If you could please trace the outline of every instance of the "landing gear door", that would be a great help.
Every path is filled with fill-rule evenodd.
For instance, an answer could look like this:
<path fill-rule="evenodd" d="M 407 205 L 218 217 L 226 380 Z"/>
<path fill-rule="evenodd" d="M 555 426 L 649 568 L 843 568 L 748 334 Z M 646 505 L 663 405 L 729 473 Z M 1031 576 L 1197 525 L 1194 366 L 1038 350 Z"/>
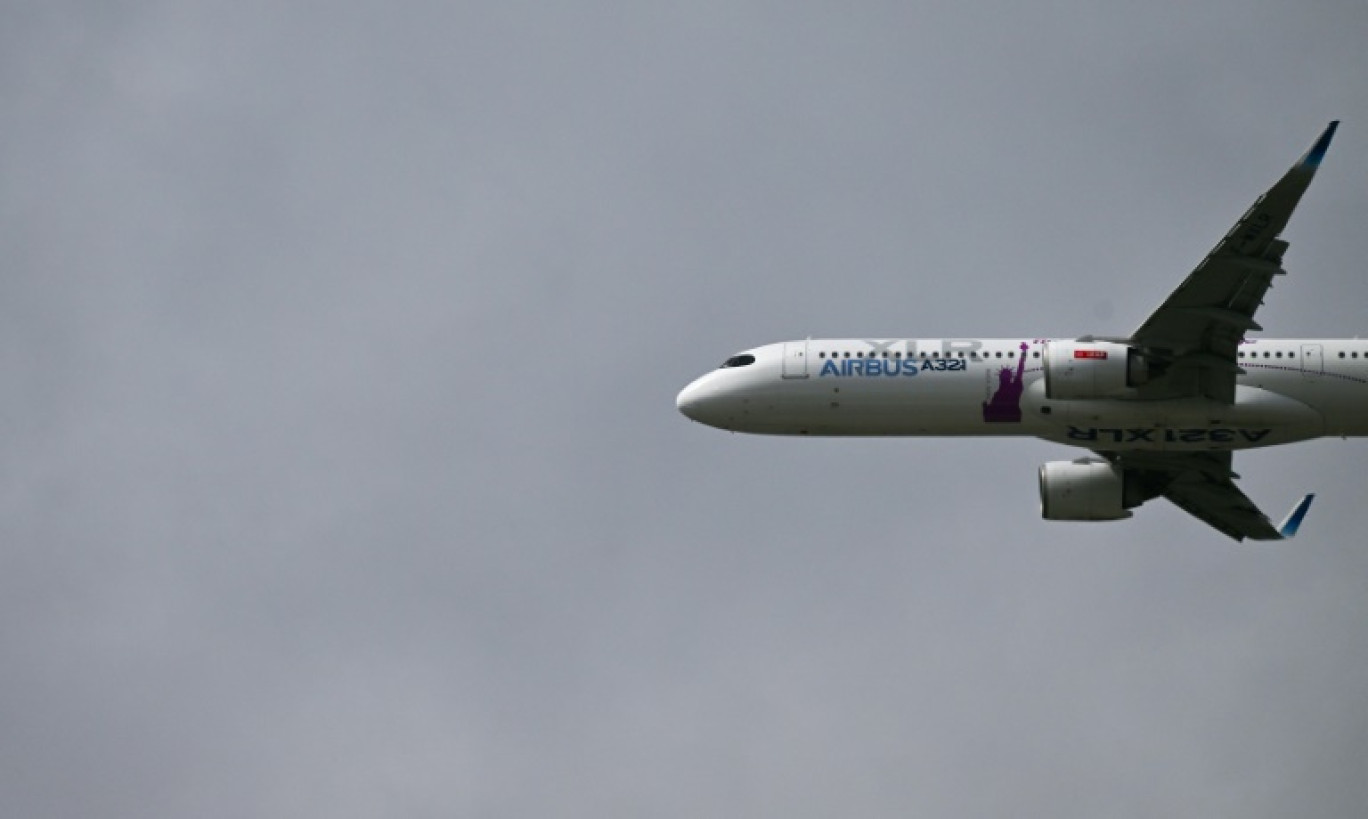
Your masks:
<path fill-rule="evenodd" d="M 808 341 L 784 342 L 782 365 L 782 377 L 786 379 L 804 379 L 808 377 Z"/>

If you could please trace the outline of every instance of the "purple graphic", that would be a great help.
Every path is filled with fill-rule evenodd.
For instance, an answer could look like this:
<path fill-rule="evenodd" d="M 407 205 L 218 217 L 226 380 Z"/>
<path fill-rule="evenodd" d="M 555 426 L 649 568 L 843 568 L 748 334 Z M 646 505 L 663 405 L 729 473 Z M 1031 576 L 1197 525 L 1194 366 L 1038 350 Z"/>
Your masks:
<path fill-rule="evenodd" d="M 1024 390 L 1023 378 L 1029 344 L 1022 342 L 1019 347 L 1021 353 L 1015 373 L 1008 367 L 1002 367 L 998 373 L 999 382 L 997 390 L 987 401 L 982 404 L 984 421 L 990 423 L 1019 423 L 1022 419 L 1020 401 Z"/>

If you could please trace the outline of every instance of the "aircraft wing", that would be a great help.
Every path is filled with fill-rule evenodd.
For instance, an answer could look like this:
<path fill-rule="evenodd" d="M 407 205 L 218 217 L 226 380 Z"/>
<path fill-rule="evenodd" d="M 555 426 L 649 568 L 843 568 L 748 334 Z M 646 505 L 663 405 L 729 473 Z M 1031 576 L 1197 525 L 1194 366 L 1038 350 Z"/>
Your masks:
<path fill-rule="evenodd" d="M 1315 495 L 1305 495 L 1277 527 L 1233 482 L 1238 476 L 1231 471 L 1232 455 L 1229 451 L 1200 453 L 1099 453 L 1134 477 L 1150 496 L 1161 495 L 1185 511 L 1235 540 L 1281 540 L 1294 536 Z"/>
<path fill-rule="evenodd" d="M 1142 398 L 1201 396 L 1225 403 L 1233 403 L 1236 377 L 1241 371 L 1236 362 L 1237 347 L 1247 331 L 1261 329 L 1253 319 L 1274 276 L 1285 273 L 1280 264 L 1288 243 L 1278 238 L 1317 170 L 1339 123 L 1333 120 L 1310 149 L 1285 175 L 1257 200 L 1187 278 L 1131 336 L 1130 343 L 1144 350 L 1153 370 L 1163 373 L 1142 390 Z"/>

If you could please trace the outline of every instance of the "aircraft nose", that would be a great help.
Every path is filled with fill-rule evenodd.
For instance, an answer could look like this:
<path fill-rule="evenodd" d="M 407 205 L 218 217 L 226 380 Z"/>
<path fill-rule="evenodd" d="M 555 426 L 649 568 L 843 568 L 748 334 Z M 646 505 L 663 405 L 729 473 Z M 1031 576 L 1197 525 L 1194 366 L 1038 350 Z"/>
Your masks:
<path fill-rule="evenodd" d="M 705 402 L 703 393 L 706 391 L 700 381 L 693 382 L 687 386 L 678 394 L 676 402 L 678 410 L 684 415 L 694 421 L 701 421 L 700 415 Z"/>
<path fill-rule="evenodd" d="M 723 423 L 725 413 L 724 400 L 713 377 L 709 374 L 692 382 L 679 393 L 676 401 L 677 407 L 682 414 L 694 421 L 712 426 L 717 426 Z"/>

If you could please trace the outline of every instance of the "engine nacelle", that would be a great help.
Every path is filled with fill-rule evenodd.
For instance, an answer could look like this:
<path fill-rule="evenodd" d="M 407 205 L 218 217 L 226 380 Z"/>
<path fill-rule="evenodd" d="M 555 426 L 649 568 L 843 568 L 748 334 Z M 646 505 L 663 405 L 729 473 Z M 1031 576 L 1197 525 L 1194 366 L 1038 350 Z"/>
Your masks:
<path fill-rule="evenodd" d="M 1042 516 L 1046 520 L 1091 521 L 1117 520 L 1131 517 L 1133 513 L 1128 510 L 1125 474 L 1108 462 L 1086 459 L 1077 461 L 1045 463 L 1039 470 L 1039 482 Z"/>
<path fill-rule="evenodd" d="M 1138 351 L 1123 344 L 1100 341 L 1063 341 L 1048 341 L 1043 352 L 1046 398 L 1054 400 L 1113 398 L 1127 397 L 1137 387 L 1147 382 L 1149 373 L 1146 360 Z"/>

